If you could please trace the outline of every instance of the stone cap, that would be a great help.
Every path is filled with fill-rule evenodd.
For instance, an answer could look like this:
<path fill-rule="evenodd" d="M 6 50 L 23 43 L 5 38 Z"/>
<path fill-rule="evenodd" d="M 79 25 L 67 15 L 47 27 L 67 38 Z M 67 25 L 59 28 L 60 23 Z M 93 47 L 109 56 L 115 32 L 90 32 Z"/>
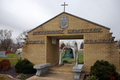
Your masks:
<path fill-rule="evenodd" d="M 33 68 L 37 69 L 41 69 L 51 65 L 51 63 L 42 63 L 44 64 L 35 65 Z"/>
<path fill-rule="evenodd" d="M 83 64 L 77 64 L 79 65 L 75 65 L 72 69 L 73 72 L 81 72 L 83 68 Z"/>

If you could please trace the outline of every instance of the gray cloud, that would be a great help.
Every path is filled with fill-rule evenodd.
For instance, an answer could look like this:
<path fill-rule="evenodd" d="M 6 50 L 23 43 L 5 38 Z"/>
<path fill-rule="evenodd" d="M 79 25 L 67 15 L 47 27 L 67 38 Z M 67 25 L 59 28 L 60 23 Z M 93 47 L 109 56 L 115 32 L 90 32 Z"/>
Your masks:
<path fill-rule="evenodd" d="M 32 29 L 46 21 L 60 13 L 63 12 L 63 7 L 60 5 L 63 4 L 65 1 L 68 5 L 66 8 L 66 12 L 70 13 L 77 16 L 81 17 L 94 22 L 105 26 L 111 28 L 110 32 L 113 32 L 113 36 L 117 37 L 116 38 L 116 39 L 120 39 L 120 35 L 119 37 L 120 31 L 120 23 L 119 25 L 120 20 L 119 16 L 120 12 L 120 8 L 119 10 L 120 4 L 120 0 L 98 0 L 73 0 L 58 0 L 60 1 L 54 0 L 49 0 L 51 1 L 45 0 L 0 0 L 0 29 L 9 29 L 13 30 L 13 36 L 14 38 L 18 36 L 20 32 L 21 32 L 25 30 Z"/>

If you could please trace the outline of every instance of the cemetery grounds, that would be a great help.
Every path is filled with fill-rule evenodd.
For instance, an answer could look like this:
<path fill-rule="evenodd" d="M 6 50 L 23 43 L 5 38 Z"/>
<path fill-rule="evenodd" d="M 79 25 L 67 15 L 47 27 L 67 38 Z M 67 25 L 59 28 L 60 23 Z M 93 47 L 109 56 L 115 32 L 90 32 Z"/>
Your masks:
<path fill-rule="evenodd" d="M 10 61 L 11 65 L 12 66 L 16 65 L 17 61 L 21 58 L 18 58 L 19 54 L 11 53 L 6 54 L 9 56 L 7 57 L 0 57 L 0 61 L 2 61 L 4 59 L 8 59 Z M 81 64 L 85 63 L 83 62 L 84 60 L 84 54 L 78 54 L 79 58 L 79 63 Z M 74 63 L 74 59 L 64 59 L 63 57 L 63 62 L 65 60 L 69 62 L 70 64 L 71 62 Z M 20 80 L 24 80 L 36 74 L 25 74 L 28 76 L 25 78 Z M 14 77 L 20 73 L 17 73 L 14 71 L 16 70 L 11 69 L 15 72 L 13 73 L 16 73 L 16 75 L 15 76 L 11 76 Z M 11 80 L 13 79 L 9 79 L 7 80 Z M 12 72 L 8 72 L 11 73 L 12 75 Z M 65 54 L 61 55 L 64 56 L 64 55 Z M 10 75 L 9 73 L 8 75 Z M 119 56 L 120 58 L 120 55 Z"/>
<path fill-rule="evenodd" d="M 9 56 L 7 57 L 0 57 L 0 61 L 2 61 L 4 59 L 8 59 L 10 61 L 11 65 L 16 65 L 17 61 L 21 58 L 18 58 L 19 54 L 11 53 L 6 54 Z M 79 63 L 82 64 L 84 63 L 84 54 L 78 54 L 79 59 Z M 65 60 L 69 62 L 74 63 L 75 62 L 74 59 L 64 59 L 63 57 L 63 62 Z M 64 56 L 64 54 L 61 55 Z M 119 56 L 120 58 L 120 55 Z"/>
<path fill-rule="evenodd" d="M 2 61 L 4 59 L 8 59 L 10 61 L 11 65 L 11 66 L 10 70 L 6 71 L 1 71 L 0 74 L 0 80 L 1 80 L 2 77 L 4 77 L 3 80 L 15 80 L 10 77 L 8 77 L 10 74 L 13 78 L 17 78 L 15 77 L 21 73 L 17 73 L 15 70 L 15 66 L 17 62 L 20 58 L 18 58 L 19 54 L 11 53 L 6 54 L 9 56 L 7 57 L 0 57 L 0 61 Z M 25 80 L 30 77 L 35 75 L 35 73 L 31 74 L 24 74 L 28 77 L 20 79 L 18 80 Z M 7 74 L 7 77 L 6 75 Z"/>
<path fill-rule="evenodd" d="M 11 65 L 15 65 L 20 58 L 18 58 L 19 54 L 10 53 L 6 54 L 9 56 L 7 57 L 0 57 L 0 61 L 2 61 L 4 59 L 8 59 L 10 61 Z M 79 63 L 82 63 L 83 65 L 84 61 L 83 63 L 84 59 L 84 54 L 78 54 L 79 58 Z M 73 64 L 74 60 L 75 59 L 64 59 L 63 57 L 63 62 L 65 60 L 69 62 L 72 62 Z M 64 54 L 61 55 L 64 56 Z M 119 56 L 120 58 L 120 55 Z"/>
<path fill-rule="evenodd" d="M 2 61 L 4 59 L 8 59 L 10 61 L 11 65 L 15 65 L 20 58 L 18 58 L 19 54 L 10 53 L 6 54 L 9 56 L 7 57 L 0 57 L 0 61 Z M 79 54 L 78 57 L 79 55 L 79 63 L 83 63 L 83 54 Z M 63 59 L 63 62 L 65 60 L 69 62 L 74 62 L 74 59 Z M 64 57 L 64 54 L 63 55 Z"/>
<path fill-rule="evenodd" d="M 7 57 L 0 57 L 0 61 L 2 61 L 4 59 L 8 59 L 10 61 L 11 65 L 15 65 L 17 63 L 18 59 L 21 59 L 17 57 L 19 56 L 19 54 L 11 53 L 6 54 L 9 56 Z"/>

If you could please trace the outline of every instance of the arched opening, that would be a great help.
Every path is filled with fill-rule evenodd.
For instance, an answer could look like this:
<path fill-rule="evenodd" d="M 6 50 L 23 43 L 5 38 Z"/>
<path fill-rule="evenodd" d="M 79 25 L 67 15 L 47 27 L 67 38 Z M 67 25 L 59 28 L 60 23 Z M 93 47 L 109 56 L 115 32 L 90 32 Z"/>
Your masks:
<path fill-rule="evenodd" d="M 76 42 L 78 47 L 78 64 L 84 64 L 84 56 L 83 52 L 84 54 L 84 49 L 80 49 L 80 46 L 81 44 L 84 40 L 83 35 L 73 35 L 75 36 L 71 35 L 68 35 L 64 36 L 48 36 L 47 39 L 47 62 L 52 64 L 52 66 L 57 65 L 59 65 L 59 62 L 60 56 L 59 56 L 61 51 L 60 46 L 62 41 L 67 42 L 69 43 L 65 43 L 66 46 L 69 45 L 73 46 L 73 43 Z M 64 59 L 64 57 L 62 61 L 66 60 L 67 61 L 69 62 L 67 63 L 73 63 L 75 66 L 75 62 L 74 58 L 72 59 Z M 62 55 L 62 57 L 63 57 L 65 53 L 65 49 Z M 72 49 L 73 51 L 74 54 L 74 49 Z M 73 48 L 75 47 L 70 47 Z"/>
<path fill-rule="evenodd" d="M 84 53 L 84 49 L 83 49 L 84 44 L 83 44 L 83 39 L 61 39 L 59 40 L 59 54 L 62 52 L 64 52 L 62 53 L 62 61 L 63 61 L 63 64 L 66 64 L 67 63 L 67 64 L 75 64 L 75 55 L 74 55 L 74 43 L 76 42 L 77 43 L 77 49 L 78 49 L 78 64 L 83 64 L 84 63 L 84 54 L 83 53 Z M 66 54 L 67 53 L 66 50 L 69 48 L 72 49 L 73 52 L 72 51 L 74 58 L 69 58 L 69 55 L 68 55 L 68 58 L 65 57 L 66 56 Z M 63 49 L 63 48 L 65 48 Z M 62 50 L 64 50 L 62 51 Z M 60 56 L 60 55 L 59 55 Z M 60 58 L 60 57 L 59 58 Z"/>

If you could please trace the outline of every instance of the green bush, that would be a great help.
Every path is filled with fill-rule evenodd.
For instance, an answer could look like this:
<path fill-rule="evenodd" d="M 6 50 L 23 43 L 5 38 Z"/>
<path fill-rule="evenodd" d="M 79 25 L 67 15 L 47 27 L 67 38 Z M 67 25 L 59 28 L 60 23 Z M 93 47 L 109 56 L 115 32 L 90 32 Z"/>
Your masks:
<path fill-rule="evenodd" d="M 21 78 L 26 78 L 27 76 L 23 74 L 20 74 L 15 77 L 20 79 Z"/>
<path fill-rule="evenodd" d="M 79 62 L 79 64 L 84 64 L 83 60 L 82 62 Z"/>
<path fill-rule="evenodd" d="M 68 61 L 66 60 L 64 60 L 63 63 L 68 63 Z"/>
<path fill-rule="evenodd" d="M 97 77 L 92 75 L 92 76 L 87 77 L 87 79 L 85 80 L 98 80 Z"/>
<path fill-rule="evenodd" d="M 7 59 L 3 59 L 5 60 L 0 61 L 0 71 L 5 71 L 9 70 L 9 69 L 11 66 L 10 61 Z"/>
<path fill-rule="evenodd" d="M 5 77 L 2 76 L 0 76 L 0 80 L 1 80 Z"/>
<path fill-rule="evenodd" d="M 15 69 L 17 73 L 22 73 L 26 74 L 31 73 L 35 73 L 36 71 L 37 70 L 33 69 L 34 64 L 30 62 L 30 61 L 26 59 L 22 60 L 20 60 L 22 59 L 18 60 L 17 64 L 15 65 Z"/>
<path fill-rule="evenodd" d="M 94 75 L 95 76 L 100 80 L 110 80 L 111 78 L 111 76 L 115 78 L 115 80 L 118 80 L 118 72 L 117 74 L 115 65 L 112 65 L 110 64 L 106 61 L 102 61 L 104 60 L 100 61 L 96 61 L 94 65 L 92 66 L 91 67 L 90 75 Z M 113 73 L 112 74 L 112 75 L 109 74 Z"/>

